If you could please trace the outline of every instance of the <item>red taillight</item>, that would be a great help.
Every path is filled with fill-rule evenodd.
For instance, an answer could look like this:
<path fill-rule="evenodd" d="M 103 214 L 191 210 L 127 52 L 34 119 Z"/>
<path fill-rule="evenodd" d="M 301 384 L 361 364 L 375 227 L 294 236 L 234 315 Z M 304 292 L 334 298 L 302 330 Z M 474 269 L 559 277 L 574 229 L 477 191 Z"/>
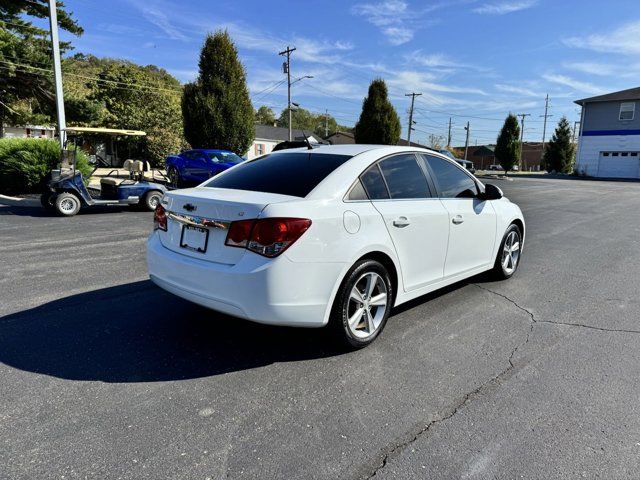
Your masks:
<path fill-rule="evenodd" d="M 255 220 L 244 220 L 231 223 L 225 244 L 231 246 L 245 248 L 261 255 L 269 257 L 276 257 L 288 248 L 306 232 L 312 223 L 310 219 L 290 218 L 268 218 Z"/>
<path fill-rule="evenodd" d="M 252 227 L 256 220 L 243 220 L 241 221 L 236 221 L 231 223 L 225 242 L 225 245 L 237 247 L 246 247 L 250 237 Z"/>
<path fill-rule="evenodd" d="M 158 204 L 155 209 L 154 214 L 154 230 L 159 230 L 167 231 L 167 219 L 166 212 L 164 208 L 161 204 Z"/>

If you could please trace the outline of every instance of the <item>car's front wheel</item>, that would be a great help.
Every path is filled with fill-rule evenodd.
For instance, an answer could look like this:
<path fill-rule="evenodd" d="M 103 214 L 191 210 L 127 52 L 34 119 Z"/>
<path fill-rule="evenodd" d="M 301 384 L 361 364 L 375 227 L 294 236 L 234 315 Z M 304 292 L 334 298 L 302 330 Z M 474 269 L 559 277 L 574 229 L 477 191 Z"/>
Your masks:
<path fill-rule="evenodd" d="M 381 332 L 386 324 L 392 307 L 393 295 L 393 288 L 388 271 L 381 263 L 370 259 L 364 259 L 354 265 L 344 280 L 336 297 L 333 307 L 330 322 L 331 326 L 341 342 L 351 348 L 361 348 L 373 342 Z"/>
<path fill-rule="evenodd" d="M 494 276 L 499 279 L 508 279 L 515 273 L 519 265 L 521 257 L 522 241 L 522 235 L 518 226 L 512 223 L 504 234 L 495 262 L 493 270 Z"/>

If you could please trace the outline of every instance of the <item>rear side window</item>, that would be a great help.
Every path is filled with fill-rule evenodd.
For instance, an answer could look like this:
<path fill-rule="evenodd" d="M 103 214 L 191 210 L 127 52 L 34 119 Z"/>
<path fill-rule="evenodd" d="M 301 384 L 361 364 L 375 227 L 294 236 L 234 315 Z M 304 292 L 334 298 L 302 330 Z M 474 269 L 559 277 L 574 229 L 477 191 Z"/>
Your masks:
<path fill-rule="evenodd" d="M 361 176 L 361 180 L 368 195 L 371 200 L 380 199 L 389 199 L 389 194 L 377 164 L 375 164 L 367 170 Z"/>
<path fill-rule="evenodd" d="M 425 156 L 433 172 L 439 188 L 441 198 L 472 198 L 476 197 L 478 192 L 476 183 L 472 178 L 459 168 L 450 162 L 439 157 Z"/>
<path fill-rule="evenodd" d="M 306 197 L 319 183 L 338 167 L 351 158 L 352 156 L 344 155 L 321 154 L 310 152 L 288 152 L 284 151 L 265 155 L 253 161 L 242 163 L 220 177 L 215 177 L 204 185 L 205 187 L 232 189 L 262 192 L 302 197 Z"/>
<path fill-rule="evenodd" d="M 428 187 L 427 181 L 422 169 L 418 164 L 415 155 L 411 154 L 404 154 L 391 157 L 378 163 L 388 186 L 390 195 L 392 199 L 402 199 L 429 198 L 431 197 Z"/>

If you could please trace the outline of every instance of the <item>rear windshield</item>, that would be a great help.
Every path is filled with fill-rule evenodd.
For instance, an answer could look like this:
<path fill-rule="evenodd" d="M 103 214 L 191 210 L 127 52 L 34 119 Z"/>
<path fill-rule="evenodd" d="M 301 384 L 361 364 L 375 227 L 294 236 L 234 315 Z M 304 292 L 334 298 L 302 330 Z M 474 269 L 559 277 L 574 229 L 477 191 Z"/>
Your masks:
<path fill-rule="evenodd" d="M 234 168 L 220 177 L 215 177 L 203 186 L 215 188 L 235 189 L 271 193 L 301 197 L 305 197 L 325 178 L 338 167 L 351 158 L 352 156 L 344 155 L 321 154 L 310 152 L 276 152 L 261 157 L 253 161 L 246 162 Z"/>

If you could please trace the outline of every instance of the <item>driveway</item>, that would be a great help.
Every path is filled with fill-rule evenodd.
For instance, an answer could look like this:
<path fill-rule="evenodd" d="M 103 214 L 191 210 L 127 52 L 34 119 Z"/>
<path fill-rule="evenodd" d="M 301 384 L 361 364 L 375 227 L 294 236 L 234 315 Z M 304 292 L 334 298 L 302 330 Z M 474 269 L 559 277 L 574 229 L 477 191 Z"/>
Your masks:
<path fill-rule="evenodd" d="M 40 216 L 40 211 L 0 207 L 0 411 L 0 478 L 373 478 L 631 478 L 640 472 L 640 272 L 640 184 L 519 178 L 513 181 L 495 180 L 523 209 L 529 227 L 522 265 L 512 280 L 498 283 L 479 276 L 397 309 L 381 337 L 367 349 L 347 354 L 334 350 L 325 331 L 258 326 L 196 307 L 156 288 L 145 277 L 144 240 L 151 227 L 151 213 L 99 209 L 70 218 Z"/>

